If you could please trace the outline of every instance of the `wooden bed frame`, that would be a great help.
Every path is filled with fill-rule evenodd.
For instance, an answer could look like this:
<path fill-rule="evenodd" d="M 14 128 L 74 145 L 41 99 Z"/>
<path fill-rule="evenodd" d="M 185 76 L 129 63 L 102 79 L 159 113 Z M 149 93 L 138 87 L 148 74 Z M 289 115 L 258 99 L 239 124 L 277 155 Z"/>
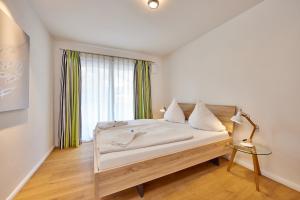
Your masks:
<path fill-rule="evenodd" d="M 140 186 L 146 182 L 171 174 L 204 162 L 215 159 L 226 154 L 230 153 L 231 150 L 227 144 L 231 142 L 232 138 L 230 137 L 229 139 L 182 151 L 171 154 L 142 161 L 119 167 L 98 172 L 97 167 L 95 148 L 94 151 L 94 161 L 95 183 L 95 188 L 96 198 L 100 199 L 105 196 L 118 192 L 131 187 L 137 186 L 138 191 L 141 196 L 143 195 L 143 187 Z M 219 119 L 223 123 L 230 135 L 231 135 L 234 129 L 234 124 L 230 119 L 236 112 L 236 107 L 234 106 L 206 105 Z M 179 105 L 183 110 L 187 120 L 193 109 L 195 104 L 180 103 Z"/>

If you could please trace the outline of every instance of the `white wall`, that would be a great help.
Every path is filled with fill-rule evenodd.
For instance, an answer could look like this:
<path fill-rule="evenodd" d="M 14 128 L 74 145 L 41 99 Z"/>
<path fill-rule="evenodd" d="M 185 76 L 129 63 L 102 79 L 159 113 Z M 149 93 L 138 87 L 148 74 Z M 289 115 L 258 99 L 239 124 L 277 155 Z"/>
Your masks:
<path fill-rule="evenodd" d="M 256 135 L 254 140 L 270 147 L 274 153 L 270 156 L 261 156 L 260 158 L 263 174 L 283 183 L 300 191 L 300 150 L 299 146 L 300 138 L 300 120 L 299 115 L 300 109 L 300 0 L 266 0 L 230 21 L 174 52 L 164 59 L 163 67 L 166 86 L 166 105 L 174 97 L 183 102 L 194 102 L 199 99 L 208 103 L 236 105 L 246 111 L 260 127 L 260 131 Z M 246 138 L 249 131 L 249 125 L 241 125 L 234 134 L 236 138 Z M 239 156 L 239 162 L 247 166 L 253 167 L 249 155 Z"/>
<path fill-rule="evenodd" d="M 4 0 L 0 2 L 0 8 L 12 16 L 19 25 L 30 37 L 30 69 L 29 108 L 25 110 L 21 110 L 9 112 L 4 112 L 0 113 L 0 200 L 6 199 L 11 193 L 13 195 L 35 168 L 53 147 L 53 136 L 52 125 L 53 97 L 52 93 L 53 88 L 52 75 L 52 54 L 51 39 L 48 33 L 37 17 L 28 3 L 24 0 Z"/>
<path fill-rule="evenodd" d="M 152 69 L 152 74 L 151 78 L 152 86 L 152 97 L 153 109 L 154 117 L 160 117 L 159 109 L 163 106 L 163 101 L 162 97 L 163 95 L 163 91 L 161 87 L 162 85 L 162 77 L 161 60 L 159 57 L 145 54 L 137 52 L 118 49 L 112 48 L 96 45 L 87 44 L 78 42 L 61 40 L 56 40 L 54 43 L 54 68 L 55 66 L 54 73 L 54 124 L 55 144 L 58 145 L 57 130 L 58 128 L 60 91 L 61 62 L 61 49 L 69 49 L 78 51 L 87 52 L 106 55 L 117 56 L 135 59 L 140 59 L 152 61 L 154 62 Z"/>

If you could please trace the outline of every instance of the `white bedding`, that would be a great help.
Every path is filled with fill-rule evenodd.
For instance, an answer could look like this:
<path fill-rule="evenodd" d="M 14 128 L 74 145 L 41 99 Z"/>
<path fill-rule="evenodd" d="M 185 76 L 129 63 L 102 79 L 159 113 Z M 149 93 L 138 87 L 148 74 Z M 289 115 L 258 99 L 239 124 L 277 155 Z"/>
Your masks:
<path fill-rule="evenodd" d="M 142 148 L 159 145 L 188 140 L 193 138 L 193 134 L 187 131 L 185 127 L 179 126 L 174 126 L 174 123 L 166 123 L 161 120 L 135 120 L 130 122 L 129 120 L 128 125 L 121 126 L 114 128 L 106 130 L 99 131 L 96 135 L 96 140 L 98 145 L 97 149 L 101 155 L 103 154 L 115 152 L 124 151 Z"/>
<path fill-rule="evenodd" d="M 220 132 L 206 131 L 195 129 L 190 127 L 187 123 L 183 124 L 175 123 L 159 120 L 157 120 L 161 123 L 166 123 L 175 128 L 180 129 L 185 129 L 185 131 L 193 135 L 193 138 L 188 140 L 166 144 L 153 146 L 149 147 L 130 150 L 125 151 L 115 152 L 105 154 L 101 154 L 97 150 L 95 157 L 95 162 L 96 172 L 104 171 L 110 169 L 115 168 L 137 162 L 174 153 L 185 150 L 197 147 L 219 141 L 229 138 L 227 131 Z M 150 122 L 154 120 L 146 120 Z M 138 121 L 133 123 L 139 123 Z"/>

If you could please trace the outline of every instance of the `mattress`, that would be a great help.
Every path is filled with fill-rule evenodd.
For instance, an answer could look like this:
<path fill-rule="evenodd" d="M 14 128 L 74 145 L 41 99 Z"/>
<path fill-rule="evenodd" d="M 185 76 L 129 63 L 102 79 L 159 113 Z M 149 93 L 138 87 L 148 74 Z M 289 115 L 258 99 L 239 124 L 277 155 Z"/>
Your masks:
<path fill-rule="evenodd" d="M 227 131 L 217 132 L 211 131 L 207 131 L 195 129 L 189 126 L 188 123 L 182 124 L 163 121 L 163 123 L 172 123 L 172 126 L 179 128 L 183 128 L 187 131 L 193 134 L 193 138 L 188 140 L 177 142 L 154 146 L 143 148 L 124 151 L 108 153 L 106 154 L 101 154 L 97 152 L 95 154 L 95 167 L 96 167 L 95 171 L 98 172 L 107 170 L 115 168 L 150 159 L 167 155 L 186 150 L 198 147 L 212 143 L 228 139 L 229 137 Z M 160 124 L 162 121 L 160 119 Z"/>

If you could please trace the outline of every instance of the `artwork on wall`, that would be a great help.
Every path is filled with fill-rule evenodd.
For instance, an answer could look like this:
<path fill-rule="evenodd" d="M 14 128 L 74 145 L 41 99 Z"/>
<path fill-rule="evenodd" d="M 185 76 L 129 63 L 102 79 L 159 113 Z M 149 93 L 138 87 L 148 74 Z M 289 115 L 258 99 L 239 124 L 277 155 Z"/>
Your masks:
<path fill-rule="evenodd" d="M 0 9 L 0 112 L 28 108 L 29 104 L 29 48 L 30 40 L 28 35 L 8 16 Z"/>

